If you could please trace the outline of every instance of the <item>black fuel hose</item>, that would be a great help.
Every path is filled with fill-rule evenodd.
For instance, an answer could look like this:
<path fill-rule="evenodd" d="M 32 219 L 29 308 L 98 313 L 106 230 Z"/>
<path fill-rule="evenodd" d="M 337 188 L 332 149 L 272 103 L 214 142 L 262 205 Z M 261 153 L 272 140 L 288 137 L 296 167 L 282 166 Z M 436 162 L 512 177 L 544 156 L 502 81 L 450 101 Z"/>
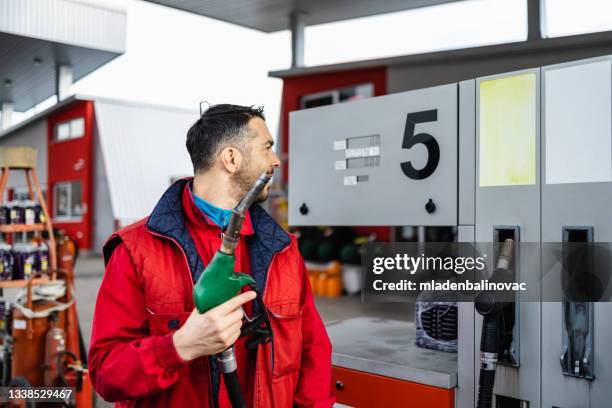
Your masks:
<path fill-rule="evenodd" d="M 484 317 L 481 335 L 480 354 L 481 365 L 480 370 L 477 408 L 491 408 L 493 404 L 493 392 L 498 355 L 499 343 L 499 334 L 501 323 L 501 311 L 508 303 L 499 298 L 494 292 L 480 291 L 475 298 L 475 310 Z M 507 280 L 512 257 L 513 247 L 513 240 L 507 239 L 504 243 L 498 260 L 496 269 L 491 277 L 491 281 Z"/>
<path fill-rule="evenodd" d="M 233 348 L 233 346 L 220 353 L 217 357 L 220 364 L 226 389 L 231 403 L 232 408 L 246 408 L 237 372 L 237 365 Z"/>
<path fill-rule="evenodd" d="M 226 388 L 231 404 L 232 408 L 247 408 L 243 398 L 237 373 L 238 372 L 234 371 L 230 373 L 224 373 L 223 376 Z"/>
<path fill-rule="evenodd" d="M 481 364 L 479 380 L 479 386 L 477 408 L 492 408 L 493 390 L 494 386 L 498 351 L 498 334 L 500 318 L 500 313 L 484 316 L 481 338 L 480 355 Z"/>

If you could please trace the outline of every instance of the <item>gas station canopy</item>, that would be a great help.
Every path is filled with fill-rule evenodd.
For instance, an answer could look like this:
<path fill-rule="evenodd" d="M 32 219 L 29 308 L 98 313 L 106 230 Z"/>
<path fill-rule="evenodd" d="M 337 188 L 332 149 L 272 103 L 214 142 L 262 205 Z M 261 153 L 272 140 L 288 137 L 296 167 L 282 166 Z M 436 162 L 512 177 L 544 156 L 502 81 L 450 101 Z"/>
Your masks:
<path fill-rule="evenodd" d="M 9 103 L 14 111 L 25 111 L 57 93 L 58 83 L 69 84 L 81 78 L 125 52 L 126 10 L 101 6 L 83 1 L 51 0 L 43 2 L 28 0 L 0 0 L 0 102 L 5 108 Z"/>
<path fill-rule="evenodd" d="M 78 80 L 121 54 L 111 51 L 99 50 L 20 36 L 0 33 L 0 78 L 5 82 L 1 84 L 0 101 L 13 102 L 15 111 L 25 111 L 48 98 L 55 93 L 55 84 L 56 66 L 65 64 L 71 66 L 73 70 L 73 79 Z"/>
<path fill-rule="evenodd" d="M 301 14 L 306 25 L 313 25 L 400 11 L 424 7 L 453 2 L 457 0 L 318 0 L 303 1 L 281 0 L 238 0 L 229 2 L 225 0 L 213 0 L 209 1 L 193 0 L 147 0 L 151 2 L 247 27 L 266 32 L 272 32 L 291 29 L 290 16 L 294 14 Z"/>

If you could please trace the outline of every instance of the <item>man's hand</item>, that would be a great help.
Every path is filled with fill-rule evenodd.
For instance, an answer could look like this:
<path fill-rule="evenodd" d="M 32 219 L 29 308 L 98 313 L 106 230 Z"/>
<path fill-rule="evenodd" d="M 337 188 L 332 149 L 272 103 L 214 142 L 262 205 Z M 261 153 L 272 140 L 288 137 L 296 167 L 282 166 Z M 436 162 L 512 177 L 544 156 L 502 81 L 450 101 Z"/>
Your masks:
<path fill-rule="evenodd" d="M 183 326 L 173 334 L 173 342 L 179 356 L 186 361 L 190 361 L 201 356 L 212 355 L 222 352 L 234 343 L 239 338 L 243 314 L 242 305 L 256 298 L 256 294 L 253 290 L 243 293 L 201 315 L 195 308 Z"/>

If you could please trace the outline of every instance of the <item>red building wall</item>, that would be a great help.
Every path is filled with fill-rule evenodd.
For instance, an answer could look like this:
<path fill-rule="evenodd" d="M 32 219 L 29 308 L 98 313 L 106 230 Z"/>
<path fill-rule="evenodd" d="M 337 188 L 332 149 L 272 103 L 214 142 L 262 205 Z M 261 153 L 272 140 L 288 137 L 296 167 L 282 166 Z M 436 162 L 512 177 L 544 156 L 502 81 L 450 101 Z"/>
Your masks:
<path fill-rule="evenodd" d="M 93 190 L 93 142 L 93 102 L 77 100 L 49 116 L 47 133 L 48 139 L 48 202 L 51 215 L 55 215 L 54 200 L 54 187 L 58 182 L 81 181 L 82 193 L 83 214 L 80 220 L 60 221 L 54 221 L 55 227 L 65 230 L 68 235 L 75 239 L 80 249 L 90 249 L 92 244 Z M 56 124 L 83 116 L 85 122 L 84 135 L 79 138 L 61 141 L 54 140 L 54 133 Z"/>

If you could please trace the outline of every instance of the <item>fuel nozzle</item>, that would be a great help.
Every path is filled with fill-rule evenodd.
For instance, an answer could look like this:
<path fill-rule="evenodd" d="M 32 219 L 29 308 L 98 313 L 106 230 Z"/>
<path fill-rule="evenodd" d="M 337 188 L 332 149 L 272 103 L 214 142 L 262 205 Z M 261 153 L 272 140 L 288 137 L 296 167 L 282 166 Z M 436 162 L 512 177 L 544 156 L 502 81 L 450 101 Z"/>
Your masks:
<path fill-rule="evenodd" d="M 506 271 L 510 268 L 513 253 L 514 243 L 513 239 L 506 239 L 503 244 L 500 254 L 498 258 L 496 269 L 502 269 Z"/>
<path fill-rule="evenodd" d="M 513 279 L 510 269 L 514 247 L 514 241 L 511 239 L 506 239 L 504 242 L 497 261 L 496 267 L 489 281 L 492 282 L 509 282 Z M 500 295 L 493 291 L 480 291 L 475 298 L 475 307 L 478 313 L 484 316 L 500 312 L 503 307 L 506 306 L 509 302 L 501 300 Z"/>
<path fill-rule="evenodd" d="M 237 245 L 239 240 L 239 236 L 247 211 L 260 194 L 270 180 L 272 175 L 267 172 L 263 172 L 253 186 L 247 193 L 237 206 L 232 210 L 232 214 L 228 225 L 224 233 L 223 241 L 221 246 L 220 251 L 226 254 L 230 255 L 234 254 Z"/>

